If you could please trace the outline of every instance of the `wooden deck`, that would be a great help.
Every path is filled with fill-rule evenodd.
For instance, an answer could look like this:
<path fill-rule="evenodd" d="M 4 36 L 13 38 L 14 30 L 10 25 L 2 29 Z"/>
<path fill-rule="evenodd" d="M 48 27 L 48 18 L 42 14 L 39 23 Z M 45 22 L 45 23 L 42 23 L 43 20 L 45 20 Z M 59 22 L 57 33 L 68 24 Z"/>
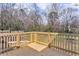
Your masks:
<path fill-rule="evenodd" d="M 0 52 L 4 52 L 3 51 L 5 52 L 4 54 L 0 54 L 1 55 L 6 55 L 6 56 L 8 55 L 17 56 L 15 55 L 19 56 L 18 55 L 22 56 L 20 55 L 25 56 L 25 55 L 28 56 L 26 55 L 30 56 L 31 54 L 31 56 L 36 55 L 42 56 L 41 55 L 47 56 L 45 55 L 49 56 L 47 55 L 52 56 L 60 56 L 75 55 L 73 56 L 79 55 L 79 45 L 78 47 L 79 43 L 79 35 L 77 34 L 62 33 L 55 33 L 41 32 L 24 32 L 22 33 L 8 33 L 0 34 Z M 5 51 L 5 49 L 10 49 L 8 48 L 13 48 L 12 51 L 6 52 Z M 23 47 L 25 48 L 15 49 L 15 48 L 18 47 Z M 40 44 L 33 44 L 34 42 L 38 43 Z M 53 47 L 49 49 L 50 48 L 46 48 L 49 46 L 49 47 Z M 30 42 L 31 44 L 28 46 L 27 46 Z M 59 50 L 62 50 L 60 53 Z M 38 45 L 41 44 L 43 45 Z"/>
<path fill-rule="evenodd" d="M 0 54 L 0 56 L 68 56 L 68 55 L 62 52 L 60 52 L 53 48 L 47 48 L 43 50 L 40 52 L 37 51 L 27 46 L 28 47 L 24 47 L 10 51 L 2 54 Z"/>

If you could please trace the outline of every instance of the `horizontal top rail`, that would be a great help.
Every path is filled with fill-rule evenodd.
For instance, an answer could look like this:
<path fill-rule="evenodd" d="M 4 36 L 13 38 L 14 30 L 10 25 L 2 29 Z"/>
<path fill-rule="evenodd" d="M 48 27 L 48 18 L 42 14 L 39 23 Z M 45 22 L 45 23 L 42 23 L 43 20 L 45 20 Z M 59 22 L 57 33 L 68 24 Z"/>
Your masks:
<path fill-rule="evenodd" d="M 24 34 L 29 34 L 34 33 L 41 34 L 45 34 L 58 35 L 64 35 L 75 36 L 79 36 L 78 34 L 70 33 L 62 33 L 50 32 L 19 32 L 21 33 L 18 32 L 16 33 L 1 33 L 0 36 L 4 36 L 11 35 Z"/>
<path fill-rule="evenodd" d="M 21 33 L 1 33 L 0 36 L 3 36 L 12 35 L 23 34 L 27 34 L 31 32 L 23 32 Z"/>

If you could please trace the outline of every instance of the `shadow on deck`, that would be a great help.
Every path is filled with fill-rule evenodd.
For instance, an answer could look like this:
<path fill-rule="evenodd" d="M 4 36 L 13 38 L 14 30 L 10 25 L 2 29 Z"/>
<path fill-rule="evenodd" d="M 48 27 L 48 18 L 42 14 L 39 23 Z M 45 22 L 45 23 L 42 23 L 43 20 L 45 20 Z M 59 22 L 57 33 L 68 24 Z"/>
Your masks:
<path fill-rule="evenodd" d="M 1 54 L 1 56 L 69 56 L 67 54 L 60 51 L 60 52 L 53 48 L 54 47 L 50 48 L 47 48 L 43 50 L 40 52 L 37 51 L 27 46 L 28 47 L 24 47 L 10 51 L 5 53 Z"/>

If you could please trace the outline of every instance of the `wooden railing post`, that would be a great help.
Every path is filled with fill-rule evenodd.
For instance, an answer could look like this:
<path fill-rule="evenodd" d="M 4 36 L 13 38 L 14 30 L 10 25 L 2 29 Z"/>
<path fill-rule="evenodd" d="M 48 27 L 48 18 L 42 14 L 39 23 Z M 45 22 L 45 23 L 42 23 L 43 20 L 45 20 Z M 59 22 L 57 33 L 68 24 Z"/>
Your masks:
<path fill-rule="evenodd" d="M 34 34 L 31 33 L 30 37 L 30 41 L 33 42 L 32 37 L 33 39 L 32 35 Z"/>
<path fill-rule="evenodd" d="M 21 35 L 17 34 L 16 42 L 17 40 L 16 44 L 18 45 L 15 46 L 20 47 L 20 36 Z"/>
<path fill-rule="evenodd" d="M 35 31 L 34 40 L 36 43 L 37 41 L 37 33 Z"/>
<path fill-rule="evenodd" d="M 48 32 L 48 46 L 50 49 L 51 41 L 50 32 L 49 34 Z"/>
<path fill-rule="evenodd" d="M 48 45 L 51 41 L 50 38 L 50 33 L 48 33 L 48 39 L 49 37 L 48 41 Z"/>

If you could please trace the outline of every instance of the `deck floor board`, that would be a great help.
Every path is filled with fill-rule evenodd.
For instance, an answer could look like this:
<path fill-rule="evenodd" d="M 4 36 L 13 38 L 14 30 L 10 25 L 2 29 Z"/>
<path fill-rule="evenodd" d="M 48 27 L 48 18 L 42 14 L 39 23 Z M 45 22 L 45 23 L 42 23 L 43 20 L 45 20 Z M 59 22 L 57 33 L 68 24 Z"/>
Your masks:
<path fill-rule="evenodd" d="M 28 47 L 24 47 L 10 51 L 2 54 L 0 54 L 0 56 L 69 56 L 67 54 L 60 52 L 59 52 L 53 48 L 47 48 L 43 50 L 40 52 L 37 51 L 27 46 Z"/>

